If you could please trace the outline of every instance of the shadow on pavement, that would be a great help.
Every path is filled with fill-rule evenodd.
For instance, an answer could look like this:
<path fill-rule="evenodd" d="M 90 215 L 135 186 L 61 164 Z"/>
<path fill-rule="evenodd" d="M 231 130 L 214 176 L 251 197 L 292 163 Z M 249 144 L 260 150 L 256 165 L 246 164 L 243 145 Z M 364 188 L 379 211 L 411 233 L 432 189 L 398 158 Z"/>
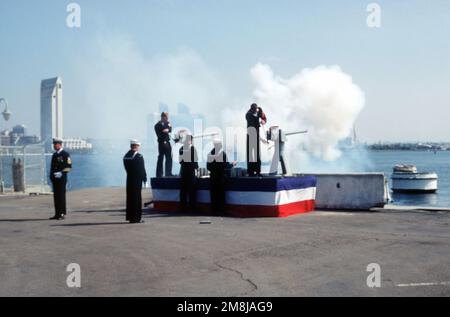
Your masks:
<path fill-rule="evenodd" d="M 45 221 L 49 221 L 49 219 L 47 218 L 43 218 L 41 219 L 0 219 L 0 223 L 5 222 L 19 223 L 22 222 L 36 222 Z"/>
<path fill-rule="evenodd" d="M 117 222 L 113 223 L 109 222 L 99 222 L 97 223 L 77 223 L 59 224 L 51 225 L 51 227 L 73 227 L 92 226 L 99 226 L 118 225 L 127 225 L 130 223 L 128 222 Z"/>
<path fill-rule="evenodd" d="M 125 209 L 112 209 L 110 210 L 101 209 L 97 210 L 74 210 L 69 212 L 78 213 L 89 213 L 87 214 L 94 213 L 103 213 L 120 212 L 125 212 Z"/>
<path fill-rule="evenodd" d="M 192 212 L 181 212 L 177 211 L 173 212 L 158 212 L 152 209 L 144 209 L 143 211 L 143 215 L 147 218 L 166 218 L 187 217 L 198 217 L 219 218 L 235 218 L 231 215 L 218 213 Z"/>

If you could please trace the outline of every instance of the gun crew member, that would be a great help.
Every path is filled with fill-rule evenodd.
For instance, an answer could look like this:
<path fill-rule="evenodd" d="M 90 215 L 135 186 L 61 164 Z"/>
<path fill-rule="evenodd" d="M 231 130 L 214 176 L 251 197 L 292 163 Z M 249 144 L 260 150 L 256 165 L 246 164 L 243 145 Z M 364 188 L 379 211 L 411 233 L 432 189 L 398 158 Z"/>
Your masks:
<path fill-rule="evenodd" d="M 159 178 L 163 177 L 163 164 L 165 158 L 165 176 L 168 177 L 172 176 L 172 166 L 173 162 L 172 157 L 172 148 L 170 142 L 170 134 L 172 131 L 172 127 L 169 121 L 169 115 L 166 111 L 161 114 L 161 120 L 155 125 L 154 129 L 157 136 L 158 146 L 158 155 L 157 166 L 156 177 Z"/>
<path fill-rule="evenodd" d="M 226 153 L 223 149 L 223 145 L 221 140 L 215 138 L 214 142 L 214 147 L 208 156 L 207 168 L 210 172 L 210 187 L 211 207 L 211 211 L 215 213 L 221 214 L 225 213 L 226 199 L 225 195 L 226 179 L 226 171 L 233 168 L 236 164 L 236 162 L 230 163 L 228 162 Z"/>
<path fill-rule="evenodd" d="M 260 129 L 261 125 L 265 125 L 267 121 L 267 117 L 261 108 L 256 104 L 252 104 L 250 110 L 246 113 L 247 129 L 247 168 L 249 176 L 260 176 L 261 172 L 261 164 L 260 141 Z"/>
<path fill-rule="evenodd" d="M 181 182 L 180 195 L 180 202 L 182 211 L 188 211 L 195 212 L 196 206 L 196 172 L 199 168 L 197 151 L 196 150 L 192 143 L 193 141 L 193 136 L 189 134 L 185 136 L 184 143 L 179 152 L 179 161 L 181 166 L 180 171 Z M 189 206 L 187 200 L 189 197 Z"/>

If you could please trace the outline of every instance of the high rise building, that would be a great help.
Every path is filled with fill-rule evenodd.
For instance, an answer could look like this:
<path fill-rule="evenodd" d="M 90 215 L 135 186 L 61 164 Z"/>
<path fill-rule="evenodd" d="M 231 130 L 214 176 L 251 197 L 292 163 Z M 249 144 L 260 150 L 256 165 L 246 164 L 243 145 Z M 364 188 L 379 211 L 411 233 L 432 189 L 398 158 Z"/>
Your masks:
<path fill-rule="evenodd" d="M 63 138 L 63 121 L 62 92 L 62 81 L 60 77 L 48 79 L 41 81 L 41 140 L 50 145 L 52 138 Z"/>
<path fill-rule="evenodd" d="M 20 136 L 25 136 L 27 134 L 26 131 L 26 126 L 24 125 L 17 125 L 12 128 L 12 133 Z"/>

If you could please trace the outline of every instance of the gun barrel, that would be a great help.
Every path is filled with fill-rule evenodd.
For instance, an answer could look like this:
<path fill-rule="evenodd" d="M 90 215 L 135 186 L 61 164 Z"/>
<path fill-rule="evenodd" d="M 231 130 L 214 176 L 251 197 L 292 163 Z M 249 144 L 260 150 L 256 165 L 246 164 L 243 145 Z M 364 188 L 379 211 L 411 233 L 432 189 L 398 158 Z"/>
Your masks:
<path fill-rule="evenodd" d="M 287 136 L 296 135 L 303 134 L 307 134 L 308 132 L 306 129 L 305 131 L 289 132 L 284 134 Z"/>
<path fill-rule="evenodd" d="M 206 134 L 194 135 L 193 138 L 195 139 L 209 137 L 211 137 L 219 135 L 219 133 L 208 133 L 210 134 Z"/>

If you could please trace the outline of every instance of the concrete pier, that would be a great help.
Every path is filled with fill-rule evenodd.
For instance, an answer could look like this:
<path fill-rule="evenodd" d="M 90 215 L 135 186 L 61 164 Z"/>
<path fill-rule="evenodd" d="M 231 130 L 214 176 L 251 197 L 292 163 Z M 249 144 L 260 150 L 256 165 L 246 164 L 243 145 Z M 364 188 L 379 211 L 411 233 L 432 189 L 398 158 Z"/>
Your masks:
<path fill-rule="evenodd" d="M 316 207 L 323 210 L 369 210 L 378 207 L 382 207 L 388 203 L 389 191 L 386 178 L 383 173 L 342 173 L 338 174 L 317 174 L 311 175 L 317 178 L 317 184 Z"/>
<path fill-rule="evenodd" d="M 52 196 L 31 196 L 0 197 L 0 296 L 238 296 L 450 296 L 450 213 L 437 211 L 386 210 L 380 209 L 376 212 L 347 212 L 319 211 L 289 218 L 265 218 L 243 219 L 189 215 L 155 214 L 150 208 L 145 211 L 145 224 L 131 225 L 124 222 L 124 188 L 78 190 L 68 193 L 69 216 L 67 220 L 58 222 L 46 220 L 53 214 Z M 65 282 L 69 274 L 66 269 L 71 262 L 81 265 L 81 289 L 69 288 Z M 369 288 L 366 283 L 369 274 L 366 270 L 369 263 L 378 263 L 381 268 L 381 288 Z M 144 190 L 144 201 L 152 200 L 149 191 Z"/>

